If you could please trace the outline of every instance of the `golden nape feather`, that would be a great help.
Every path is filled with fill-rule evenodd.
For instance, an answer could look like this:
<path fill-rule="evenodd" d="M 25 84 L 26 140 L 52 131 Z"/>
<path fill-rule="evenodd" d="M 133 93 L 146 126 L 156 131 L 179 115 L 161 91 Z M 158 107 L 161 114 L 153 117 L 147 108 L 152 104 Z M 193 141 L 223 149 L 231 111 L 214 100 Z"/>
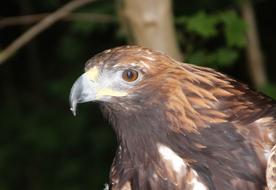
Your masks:
<path fill-rule="evenodd" d="M 271 150 L 276 143 L 276 103 L 271 99 L 250 89 L 246 86 L 227 76 L 211 69 L 178 62 L 159 52 L 137 46 L 125 46 L 104 51 L 88 60 L 85 67 L 85 72 L 73 85 L 70 95 L 71 110 L 75 113 L 78 103 L 93 101 L 98 102 L 105 116 L 110 121 L 118 139 L 118 148 L 110 172 L 110 188 L 116 190 L 208 190 L 263 190 L 268 189 L 275 190 L 275 148 Z"/>

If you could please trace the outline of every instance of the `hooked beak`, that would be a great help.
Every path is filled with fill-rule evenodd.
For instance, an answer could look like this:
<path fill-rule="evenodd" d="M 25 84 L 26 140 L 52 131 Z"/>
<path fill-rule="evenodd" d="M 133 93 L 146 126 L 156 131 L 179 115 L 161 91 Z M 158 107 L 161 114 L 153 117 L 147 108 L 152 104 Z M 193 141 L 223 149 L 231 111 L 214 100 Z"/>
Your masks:
<path fill-rule="evenodd" d="M 73 86 L 70 93 L 70 104 L 71 108 L 70 108 L 73 113 L 74 117 L 76 114 L 77 104 L 92 101 L 109 101 L 111 97 L 119 97 L 126 96 L 128 93 L 125 91 L 113 89 L 109 84 L 111 82 L 104 82 L 106 80 L 110 81 L 110 79 L 108 78 L 99 80 L 100 73 L 99 68 L 95 66 L 87 71 L 79 77 L 73 85 Z M 103 82 L 102 83 L 101 80 L 103 80 Z"/>
<path fill-rule="evenodd" d="M 76 80 L 71 89 L 70 96 L 70 109 L 73 113 L 74 117 L 76 115 L 77 105 L 78 103 L 82 103 L 92 101 L 94 101 L 96 97 L 96 94 L 95 81 L 90 80 L 86 73 L 85 73 L 82 75 Z"/>

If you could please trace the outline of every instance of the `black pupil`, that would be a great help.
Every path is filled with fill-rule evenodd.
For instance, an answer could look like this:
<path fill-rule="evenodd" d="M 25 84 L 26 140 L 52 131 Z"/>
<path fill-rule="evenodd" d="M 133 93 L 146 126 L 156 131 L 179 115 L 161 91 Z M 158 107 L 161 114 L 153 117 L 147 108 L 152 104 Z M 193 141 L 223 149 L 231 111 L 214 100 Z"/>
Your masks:
<path fill-rule="evenodd" d="M 133 75 L 133 71 L 127 71 L 127 77 L 128 79 L 132 79 L 134 74 Z"/>

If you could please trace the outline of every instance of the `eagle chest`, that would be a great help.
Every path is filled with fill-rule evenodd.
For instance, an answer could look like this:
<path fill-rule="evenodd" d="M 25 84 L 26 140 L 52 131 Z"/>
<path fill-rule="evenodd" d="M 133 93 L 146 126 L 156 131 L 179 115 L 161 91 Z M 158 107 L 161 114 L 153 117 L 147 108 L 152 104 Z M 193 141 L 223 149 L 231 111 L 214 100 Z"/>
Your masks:
<path fill-rule="evenodd" d="M 123 155 L 124 148 L 119 146 L 117 154 L 112 166 L 110 175 L 111 181 L 112 190 L 141 190 L 139 189 L 148 190 L 164 189 L 179 190 L 206 190 L 208 189 L 204 183 L 200 179 L 196 171 L 191 168 L 181 157 L 170 148 L 162 144 L 157 144 L 157 148 L 159 156 L 159 162 L 154 164 L 148 167 L 134 168 L 128 167 L 134 164 L 128 160 L 124 160 L 125 158 Z M 128 178 L 124 182 L 119 180 Z M 119 168 L 125 166 L 128 168 Z"/>

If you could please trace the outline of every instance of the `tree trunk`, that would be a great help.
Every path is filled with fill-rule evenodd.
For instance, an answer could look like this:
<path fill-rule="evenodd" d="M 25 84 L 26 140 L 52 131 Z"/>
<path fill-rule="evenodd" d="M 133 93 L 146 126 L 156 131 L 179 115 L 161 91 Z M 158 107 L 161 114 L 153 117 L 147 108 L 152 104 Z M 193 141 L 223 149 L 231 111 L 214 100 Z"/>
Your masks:
<path fill-rule="evenodd" d="M 256 20 L 254 14 L 254 10 L 253 8 L 250 0 L 243 0 L 241 7 L 241 12 L 244 19 L 247 25 L 247 30 L 246 34 L 247 38 L 247 48 L 246 46 L 247 61 L 250 74 L 253 83 L 257 88 L 261 87 L 267 83 L 267 78 L 265 70 L 264 62 L 262 53 L 259 41 L 257 28 L 256 24 Z"/>
<path fill-rule="evenodd" d="M 146 47 L 154 49 L 165 53 L 169 55 L 177 60 L 182 61 L 183 57 L 181 53 L 177 43 L 176 34 L 173 22 L 172 5 L 171 0 L 123 0 L 122 5 L 119 6 L 119 15 L 121 16 L 123 25 L 127 31 L 128 34 L 133 43 Z"/>

